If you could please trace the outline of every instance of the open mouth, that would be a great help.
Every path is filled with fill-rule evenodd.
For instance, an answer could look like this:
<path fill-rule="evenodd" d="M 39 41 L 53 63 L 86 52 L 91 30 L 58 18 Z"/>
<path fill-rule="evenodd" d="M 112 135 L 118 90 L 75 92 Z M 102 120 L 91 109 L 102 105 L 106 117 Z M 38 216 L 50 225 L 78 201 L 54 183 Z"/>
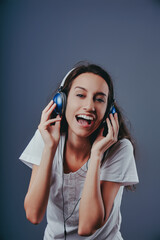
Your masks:
<path fill-rule="evenodd" d="M 77 122 L 82 126 L 85 127 L 91 126 L 93 122 L 94 118 L 92 116 L 82 115 L 76 115 Z"/>

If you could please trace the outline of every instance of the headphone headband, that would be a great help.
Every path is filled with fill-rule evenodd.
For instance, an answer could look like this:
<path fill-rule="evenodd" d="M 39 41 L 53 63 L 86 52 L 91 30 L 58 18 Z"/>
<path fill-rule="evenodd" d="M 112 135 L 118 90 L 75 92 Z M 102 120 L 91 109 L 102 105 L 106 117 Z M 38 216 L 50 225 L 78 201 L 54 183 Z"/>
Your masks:
<path fill-rule="evenodd" d="M 60 87 L 63 87 L 66 79 L 68 76 L 75 68 L 72 68 L 65 76 L 62 81 Z"/>

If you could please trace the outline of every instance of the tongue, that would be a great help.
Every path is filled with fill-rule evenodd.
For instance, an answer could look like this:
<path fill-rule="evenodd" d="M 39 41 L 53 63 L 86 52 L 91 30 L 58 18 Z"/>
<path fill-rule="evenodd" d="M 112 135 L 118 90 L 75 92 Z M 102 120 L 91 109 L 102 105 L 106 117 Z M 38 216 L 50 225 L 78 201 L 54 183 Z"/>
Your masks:
<path fill-rule="evenodd" d="M 84 127 L 89 125 L 88 121 L 83 119 L 79 119 L 78 121 L 83 127 L 84 125 Z"/>

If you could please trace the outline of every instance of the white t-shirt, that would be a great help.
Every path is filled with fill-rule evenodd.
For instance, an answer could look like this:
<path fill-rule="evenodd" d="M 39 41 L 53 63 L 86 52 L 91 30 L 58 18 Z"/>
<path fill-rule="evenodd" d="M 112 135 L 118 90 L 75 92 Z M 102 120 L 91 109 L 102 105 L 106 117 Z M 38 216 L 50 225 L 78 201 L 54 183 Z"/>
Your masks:
<path fill-rule="evenodd" d="M 121 186 L 117 194 L 109 217 L 104 226 L 96 231 L 93 235 L 86 237 L 79 236 L 77 232 L 78 231 L 79 211 L 79 205 L 82 191 L 88 167 L 88 162 L 83 165 L 78 171 L 67 174 L 63 174 L 63 152 L 65 141 L 65 135 L 61 135 L 59 143 L 56 151 L 52 166 L 51 186 L 47 208 L 47 225 L 44 236 L 44 240 L 64 239 L 64 220 L 65 217 L 65 222 L 67 235 L 67 239 L 72 240 L 86 239 L 91 240 L 95 239 L 102 240 L 121 240 L 123 239 L 120 232 L 121 218 L 120 208 L 123 191 L 125 185 L 131 185 L 139 182 L 133 152 L 133 147 L 130 141 L 126 139 L 119 140 L 113 147 L 111 154 L 105 156 L 106 160 L 102 166 L 100 172 L 100 180 L 116 182 L 120 182 Z M 20 158 L 25 164 L 32 168 L 33 164 L 40 165 L 44 143 L 41 135 L 38 129 L 37 129 L 33 137 L 21 155 Z M 63 201 L 64 203 L 64 217 L 63 219 Z M 62 185 L 63 187 L 63 195 L 62 192 Z"/>

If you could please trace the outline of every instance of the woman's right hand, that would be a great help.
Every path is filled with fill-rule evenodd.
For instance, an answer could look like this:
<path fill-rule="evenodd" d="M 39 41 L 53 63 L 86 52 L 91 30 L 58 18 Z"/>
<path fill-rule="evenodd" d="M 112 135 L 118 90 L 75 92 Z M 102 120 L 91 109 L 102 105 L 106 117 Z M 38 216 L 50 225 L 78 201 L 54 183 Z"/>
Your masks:
<path fill-rule="evenodd" d="M 42 112 L 40 124 L 39 124 L 38 128 L 41 134 L 44 141 L 44 144 L 48 147 L 50 147 L 57 146 L 59 142 L 60 136 L 60 123 L 61 119 L 59 115 L 58 114 L 56 118 L 50 119 L 51 112 L 52 113 L 56 106 L 56 104 L 55 102 L 54 104 L 52 99 Z M 55 123 L 55 125 L 51 125 L 51 123 Z"/>

